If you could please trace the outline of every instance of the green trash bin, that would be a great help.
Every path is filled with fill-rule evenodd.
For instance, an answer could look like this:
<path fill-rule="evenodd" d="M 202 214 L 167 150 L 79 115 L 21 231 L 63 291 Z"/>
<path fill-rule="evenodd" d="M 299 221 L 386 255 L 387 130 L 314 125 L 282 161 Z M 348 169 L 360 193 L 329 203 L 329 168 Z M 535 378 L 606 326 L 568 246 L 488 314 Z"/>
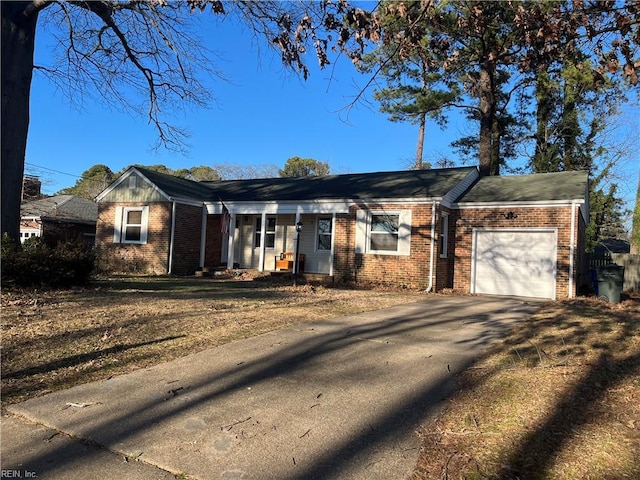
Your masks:
<path fill-rule="evenodd" d="M 624 282 L 624 267 L 615 264 L 605 265 L 606 266 L 597 267 L 596 272 L 598 291 L 598 298 L 613 303 L 619 303 Z"/>

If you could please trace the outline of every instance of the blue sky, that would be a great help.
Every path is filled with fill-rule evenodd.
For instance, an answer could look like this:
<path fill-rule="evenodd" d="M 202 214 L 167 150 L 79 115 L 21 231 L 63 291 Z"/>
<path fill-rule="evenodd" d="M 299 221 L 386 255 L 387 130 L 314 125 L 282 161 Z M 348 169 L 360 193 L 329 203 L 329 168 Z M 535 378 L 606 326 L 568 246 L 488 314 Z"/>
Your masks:
<path fill-rule="evenodd" d="M 42 176 L 44 193 L 52 194 L 65 187 L 72 186 L 83 171 L 96 164 L 105 164 L 116 172 L 133 163 L 148 165 L 163 164 L 173 169 L 215 164 L 256 165 L 271 164 L 281 168 L 288 158 L 295 156 L 312 158 L 329 163 L 332 173 L 388 171 L 407 169 L 414 159 L 417 137 L 417 126 L 389 122 L 374 103 L 361 102 L 348 112 L 344 109 L 367 82 L 367 77 L 358 74 L 347 58 L 339 58 L 334 67 L 319 71 L 313 58 L 308 58 L 312 73 L 307 82 L 284 70 L 278 56 L 264 46 L 259 49 L 248 32 L 244 32 L 231 22 L 218 23 L 214 26 L 205 25 L 208 46 L 221 56 L 215 63 L 229 81 L 213 80 L 208 83 L 216 101 L 208 109 L 190 109 L 184 114 L 176 113 L 176 123 L 187 127 L 190 133 L 188 157 L 167 150 L 151 151 L 157 134 L 144 118 L 108 109 L 104 104 L 87 99 L 80 108 L 72 105 L 39 73 L 34 74 L 31 99 L 31 116 L 26 161 L 26 173 Z M 638 153 L 640 149 L 637 133 L 640 129 L 635 107 L 628 107 L 618 134 L 629 140 L 636 153 L 622 164 L 618 172 L 621 194 L 631 203 L 638 184 Z M 443 156 L 457 160 L 447 145 L 460 136 L 476 130 L 476 124 L 469 125 L 458 115 L 454 115 L 445 131 L 433 124 L 428 125 L 424 158 L 433 163 Z M 50 64 L 50 40 L 46 31 L 40 30 L 36 39 L 36 64 Z"/>

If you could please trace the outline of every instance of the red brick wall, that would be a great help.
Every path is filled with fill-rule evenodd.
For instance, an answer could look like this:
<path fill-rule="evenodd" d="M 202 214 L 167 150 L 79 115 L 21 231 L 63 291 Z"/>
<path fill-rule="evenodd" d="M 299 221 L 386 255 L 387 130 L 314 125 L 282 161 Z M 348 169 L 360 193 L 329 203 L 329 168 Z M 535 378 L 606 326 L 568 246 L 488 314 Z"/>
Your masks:
<path fill-rule="evenodd" d="M 430 239 L 431 231 L 431 205 L 400 205 L 376 204 L 366 206 L 372 210 L 380 209 L 395 210 L 412 209 L 412 218 L 410 256 L 394 255 L 355 254 L 355 245 L 356 213 L 359 207 L 355 206 L 351 208 L 349 214 L 336 216 L 334 264 L 334 274 L 338 279 L 388 284 L 413 288 L 426 288 L 429 282 Z"/>
<path fill-rule="evenodd" d="M 176 210 L 173 257 L 172 268 L 172 273 L 178 275 L 192 275 L 199 268 L 202 225 L 202 217 L 203 207 L 176 203 Z"/>
<path fill-rule="evenodd" d="M 214 215 L 208 215 L 207 220 L 207 238 L 205 252 L 205 267 L 214 268 L 224 264 L 225 266 L 227 261 L 221 261 L 222 243 L 223 234 L 221 232 L 221 219 L 222 215 L 218 214 Z M 226 234 L 224 236 L 226 240 Z"/>
<path fill-rule="evenodd" d="M 336 215 L 334 236 L 334 277 L 342 281 L 349 281 L 354 280 L 355 268 L 354 269 L 355 259 L 355 209 L 352 209 L 349 214 L 340 214 Z"/>
<path fill-rule="evenodd" d="M 567 206 L 560 207 L 501 208 L 473 209 L 453 210 L 449 222 L 455 224 L 454 248 L 450 251 L 454 254 L 455 270 L 453 281 L 454 289 L 467 293 L 470 292 L 471 284 L 472 242 L 472 232 L 474 228 L 527 228 L 540 227 L 557 228 L 558 235 L 557 258 L 556 298 L 566 298 L 569 293 L 570 226 L 571 222 L 571 207 Z M 506 219 L 503 214 L 508 211 L 512 212 L 518 216 L 513 219 Z"/>
<path fill-rule="evenodd" d="M 149 206 L 147 243 L 142 245 L 134 244 L 117 244 L 113 242 L 115 221 L 115 211 L 117 204 L 111 203 L 99 203 L 99 208 L 96 232 L 96 251 L 98 259 L 98 269 L 106 273 L 130 273 L 153 274 L 166 274 L 168 265 L 172 203 L 168 202 L 158 202 L 149 204 L 135 203 L 127 204 L 127 206 Z"/>
<path fill-rule="evenodd" d="M 439 291 L 446 289 L 453 289 L 454 267 L 454 255 L 455 221 L 449 209 L 440 206 L 436 211 L 435 237 L 436 241 L 435 246 L 436 247 L 434 255 L 435 267 L 435 281 L 434 290 Z M 440 243 L 440 235 L 442 212 L 449 213 L 449 217 L 447 234 L 447 254 L 446 258 L 441 258 L 441 252 L 439 247 Z"/>

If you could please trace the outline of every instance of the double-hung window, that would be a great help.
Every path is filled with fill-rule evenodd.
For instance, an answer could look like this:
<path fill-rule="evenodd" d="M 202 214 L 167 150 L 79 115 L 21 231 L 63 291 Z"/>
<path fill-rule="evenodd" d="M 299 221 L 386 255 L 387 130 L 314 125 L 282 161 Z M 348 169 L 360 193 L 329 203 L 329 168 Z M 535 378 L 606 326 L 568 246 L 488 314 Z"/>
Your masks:
<path fill-rule="evenodd" d="M 276 224 L 276 217 L 266 217 L 265 242 L 265 248 L 271 249 L 275 248 Z M 255 237 L 254 243 L 256 248 L 260 248 L 261 246 L 262 218 L 257 216 L 256 220 Z"/>
<path fill-rule="evenodd" d="M 114 243 L 145 244 L 147 240 L 148 206 L 141 207 L 117 207 L 116 212 L 116 219 L 114 231 Z"/>
<path fill-rule="evenodd" d="M 399 214 L 395 214 L 373 213 L 371 216 L 369 241 L 368 250 L 372 252 L 378 251 L 391 252 L 396 252 L 398 248 L 399 220 Z"/>
<path fill-rule="evenodd" d="M 317 223 L 317 251 L 331 251 L 332 235 L 332 218 L 328 217 L 319 217 Z"/>
<path fill-rule="evenodd" d="M 387 255 L 409 255 L 411 239 L 411 210 L 381 211 L 370 211 L 362 209 L 356 212 L 356 253 Z"/>

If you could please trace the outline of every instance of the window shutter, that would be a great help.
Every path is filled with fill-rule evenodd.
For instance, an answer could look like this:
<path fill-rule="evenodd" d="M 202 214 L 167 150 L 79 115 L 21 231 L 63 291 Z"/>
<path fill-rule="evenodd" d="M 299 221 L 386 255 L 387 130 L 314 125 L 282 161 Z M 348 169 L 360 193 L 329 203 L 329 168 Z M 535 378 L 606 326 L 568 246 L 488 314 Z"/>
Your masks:
<path fill-rule="evenodd" d="M 399 217 L 398 240 L 398 255 L 410 255 L 411 228 L 412 214 L 412 210 L 401 210 Z"/>
<path fill-rule="evenodd" d="M 142 208 L 141 221 L 141 231 L 140 242 L 141 244 L 145 244 L 147 243 L 148 221 L 148 214 L 149 208 L 150 207 L 146 206 Z"/>
<path fill-rule="evenodd" d="M 121 239 L 122 231 L 121 233 L 122 225 L 123 207 L 118 205 L 115 209 L 114 233 L 114 237 L 113 239 L 114 243 L 121 243 Z"/>
<path fill-rule="evenodd" d="M 365 253 L 366 249 L 367 233 L 368 211 L 360 209 L 356 213 L 356 221 L 355 244 L 355 253 Z"/>

